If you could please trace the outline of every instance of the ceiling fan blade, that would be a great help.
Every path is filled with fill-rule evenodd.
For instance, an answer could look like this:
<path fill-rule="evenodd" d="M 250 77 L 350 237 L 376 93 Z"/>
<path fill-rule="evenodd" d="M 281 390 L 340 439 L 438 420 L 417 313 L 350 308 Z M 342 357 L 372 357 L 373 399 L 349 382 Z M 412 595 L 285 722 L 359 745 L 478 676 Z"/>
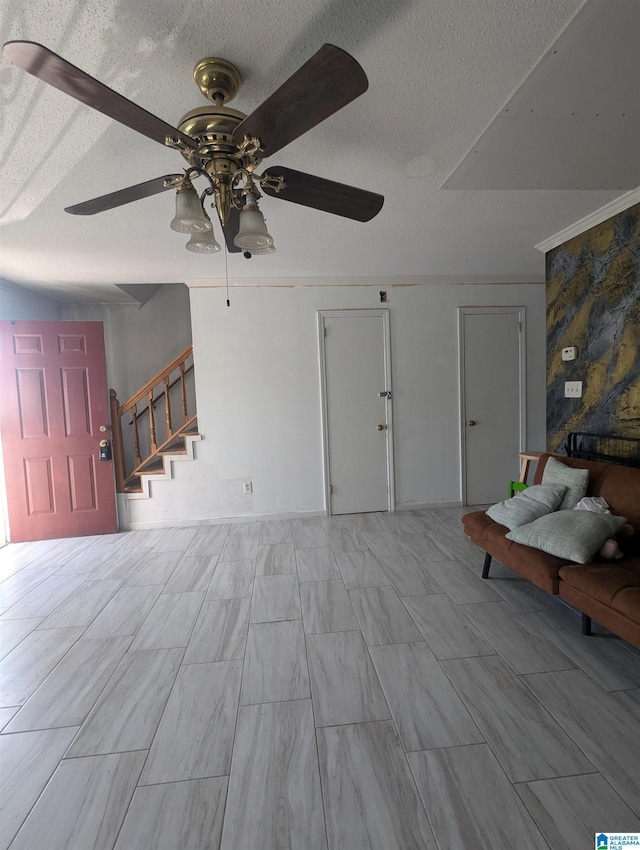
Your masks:
<path fill-rule="evenodd" d="M 266 156 L 270 156 L 333 114 L 366 91 L 368 82 L 365 72 L 357 61 L 342 49 L 326 43 L 274 93 L 236 127 L 233 136 L 234 143 L 240 144 L 245 136 L 257 137 L 261 140 Z"/>
<path fill-rule="evenodd" d="M 38 43 L 27 41 L 10 41 L 3 46 L 3 55 L 10 62 L 43 81 L 111 118 L 165 146 L 166 136 L 178 137 L 185 146 L 195 149 L 196 145 L 192 139 L 167 123 L 158 118 Z"/>
<path fill-rule="evenodd" d="M 132 186 L 65 208 L 65 212 L 77 215 L 92 215 L 147 197 L 151 196 L 176 187 L 175 185 L 165 185 L 165 181 L 184 177 L 180 174 L 160 177 Z"/>
<path fill-rule="evenodd" d="M 234 239 L 238 232 L 240 224 L 240 212 L 237 208 L 232 207 L 227 220 L 227 224 L 223 227 L 223 231 L 228 253 L 237 253 L 243 250 L 234 244 Z"/>
<path fill-rule="evenodd" d="M 271 177 L 283 176 L 286 184 L 279 192 L 267 185 L 261 185 L 261 190 L 267 195 L 310 207 L 363 222 L 369 221 L 380 212 L 384 202 L 384 196 L 366 190 L 322 178 L 285 167 L 272 166 L 264 173 Z"/>

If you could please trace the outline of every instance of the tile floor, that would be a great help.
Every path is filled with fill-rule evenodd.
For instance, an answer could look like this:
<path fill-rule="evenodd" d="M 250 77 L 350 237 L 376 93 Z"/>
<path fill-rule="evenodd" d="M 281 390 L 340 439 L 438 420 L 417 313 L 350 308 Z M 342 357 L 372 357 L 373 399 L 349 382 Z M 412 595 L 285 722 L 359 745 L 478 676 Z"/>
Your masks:
<path fill-rule="evenodd" d="M 464 537 L 458 508 L 133 532 L 101 537 L 11 545 L 0 550 L 0 716 L 1 782 L 0 850 L 277 850 L 478 850 L 582 850 L 593 847 L 594 832 L 640 830 L 640 652 L 604 631 L 585 639 L 576 612 L 494 563 L 490 581 L 479 578 L 483 555 Z"/>

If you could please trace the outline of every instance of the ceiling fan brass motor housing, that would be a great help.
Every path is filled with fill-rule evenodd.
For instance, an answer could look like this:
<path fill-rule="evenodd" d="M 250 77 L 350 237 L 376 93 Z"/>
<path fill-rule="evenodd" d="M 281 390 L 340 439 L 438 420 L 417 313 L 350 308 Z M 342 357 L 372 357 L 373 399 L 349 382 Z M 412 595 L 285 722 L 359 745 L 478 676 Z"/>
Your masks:
<path fill-rule="evenodd" d="M 237 68 L 227 60 L 216 58 L 206 58 L 197 63 L 194 72 L 195 83 L 211 103 L 191 110 L 182 117 L 178 125 L 178 129 L 195 140 L 198 146 L 197 153 L 187 150 L 181 152 L 190 164 L 202 167 L 220 187 L 222 197 L 229 194 L 231 181 L 238 168 L 243 167 L 252 172 L 261 160 L 253 154 L 239 159 L 231 156 L 237 154 L 238 148 L 233 139 L 233 131 L 247 115 L 224 105 L 235 97 L 241 84 L 241 77 Z M 226 220 L 227 215 L 219 208 L 218 213 Z"/>

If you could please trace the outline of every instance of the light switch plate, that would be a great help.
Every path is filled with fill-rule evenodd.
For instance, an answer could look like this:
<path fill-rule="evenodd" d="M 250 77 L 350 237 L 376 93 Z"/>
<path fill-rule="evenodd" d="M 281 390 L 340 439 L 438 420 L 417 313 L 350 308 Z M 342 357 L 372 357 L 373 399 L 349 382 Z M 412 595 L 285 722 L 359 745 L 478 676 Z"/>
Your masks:
<path fill-rule="evenodd" d="M 565 384 L 565 397 L 570 398 L 578 398 L 582 396 L 582 381 L 566 381 Z"/>

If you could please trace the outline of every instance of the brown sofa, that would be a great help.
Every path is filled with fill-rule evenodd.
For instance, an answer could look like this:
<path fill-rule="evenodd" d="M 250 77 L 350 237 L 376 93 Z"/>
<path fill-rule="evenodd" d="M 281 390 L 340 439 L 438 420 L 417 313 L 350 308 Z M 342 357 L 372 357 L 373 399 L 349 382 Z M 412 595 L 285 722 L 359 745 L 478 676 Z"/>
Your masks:
<path fill-rule="evenodd" d="M 638 541 L 640 534 L 640 470 L 613 464 L 554 456 L 556 460 L 571 466 L 589 470 L 588 495 L 603 497 L 610 506 L 612 513 L 625 516 L 635 530 L 634 537 L 620 543 L 626 555 L 619 561 L 596 560 L 588 565 L 576 564 L 506 539 L 508 529 L 490 519 L 484 511 L 471 512 L 462 518 L 466 534 L 486 553 L 483 576 L 488 579 L 491 561 L 493 557 L 537 586 L 553 594 L 558 594 L 583 613 L 583 633 L 591 634 L 591 618 L 640 649 L 640 548 Z M 541 483 L 545 465 L 550 455 L 543 454 L 538 463 L 534 478 L 535 485 Z"/>

